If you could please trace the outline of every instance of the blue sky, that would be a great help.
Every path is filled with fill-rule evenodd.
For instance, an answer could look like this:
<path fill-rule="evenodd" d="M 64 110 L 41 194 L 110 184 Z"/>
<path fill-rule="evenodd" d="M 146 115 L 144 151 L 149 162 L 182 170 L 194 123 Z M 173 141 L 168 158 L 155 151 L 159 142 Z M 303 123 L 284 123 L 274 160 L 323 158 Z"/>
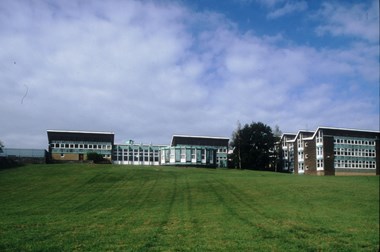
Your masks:
<path fill-rule="evenodd" d="M 0 81 L 1 107 L 0 140 L 9 147 L 47 148 L 46 129 L 114 131 L 118 143 L 131 139 L 142 143 L 169 144 L 172 134 L 186 134 L 230 137 L 238 122 L 245 123 L 260 121 L 272 127 L 278 125 L 283 132 L 295 132 L 301 129 L 313 129 L 323 126 L 379 130 L 379 1 L 352 1 L 218 0 L 96 1 L 26 1 L 2 0 L 0 4 Z"/>

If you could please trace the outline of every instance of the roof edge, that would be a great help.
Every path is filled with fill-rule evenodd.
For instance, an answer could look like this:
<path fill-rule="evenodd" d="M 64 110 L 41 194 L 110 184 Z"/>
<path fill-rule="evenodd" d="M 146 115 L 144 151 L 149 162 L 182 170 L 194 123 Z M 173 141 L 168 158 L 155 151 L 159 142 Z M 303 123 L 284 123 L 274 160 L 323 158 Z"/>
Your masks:
<path fill-rule="evenodd" d="M 62 133 L 83 133 L 87 134 L 85 133 L 92 134 L 110 134 L 114 135 L 114 132 L 100 131 L 86 131 L 70 130 L 47 130 L 47 132 Z"/>
<path fill-rule="evenodd" d="M 209 138 L 214 139 L 219 139 L 228 140 L 230 139 L 226 137 L 222 137 L 208 136 L 204 136 L 188 135 L 184 135 L 176 134 L 171 136 L 173 137 L 171 138 L 178 137 L 186 137 L 201 138 L 205 138 L 205 139 Z"/>
<path fill-rule="evenodd" d="M 328 129 L 333 130 L 350 131 L 362 132 L 373 133 L 380 134 L 380 131 L 368 130 L 359 129 L 347 128 L 330 127 L 324 126 L 319 126 L 315 131 L 314 135 L 313 133 L 313 138 L 314 138 L 319 130 Z"/>

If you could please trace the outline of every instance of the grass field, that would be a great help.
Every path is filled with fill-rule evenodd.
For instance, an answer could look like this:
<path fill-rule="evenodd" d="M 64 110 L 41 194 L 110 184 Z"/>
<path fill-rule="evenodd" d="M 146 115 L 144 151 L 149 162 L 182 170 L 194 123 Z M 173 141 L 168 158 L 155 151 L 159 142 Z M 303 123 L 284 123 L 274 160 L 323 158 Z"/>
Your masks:
<path fill-rule="evenodd" d="M 266 172 L 166 167 L 141 167 L 81 164 L 66 164 L 62 165 L 32 165 L 0 171 L 0 251 L 379 251 L 379 177 L 333 177 L 299 176 Z"/>

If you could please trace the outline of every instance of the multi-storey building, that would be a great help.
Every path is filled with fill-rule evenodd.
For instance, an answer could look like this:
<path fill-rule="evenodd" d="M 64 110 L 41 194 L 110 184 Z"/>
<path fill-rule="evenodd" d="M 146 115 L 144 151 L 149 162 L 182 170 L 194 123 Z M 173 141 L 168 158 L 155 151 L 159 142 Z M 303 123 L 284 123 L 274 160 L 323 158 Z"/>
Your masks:
<path fill-rule="evenodd" d="M 279 171 L 292 172 L 294 171 L 294 141 L 293 141 L 296 135 L 297 134 L 288 133 L 284 133 L 281 138 L 279 144 L 278 142 L 279 148 L 276 149 L 280 152 L 278 158 L 280 159 L 278 163 L 279 163 Z"/>
<path fill-rule="evenodd" d="M 54 161 L 82 161 L 87 159 L 87 154 L 93 152 L 100 154 L 105 158 L 111 160 L 111 156 L 114 143 L 114 132 L 104 132 L 82 131 L 53 130 L 47 130 L 50 158 Z"/>
<path fill-rule="evenodd" d="M 282 167 L 282 170 L 293 172 L 297 174 L 340 175 L 346 175 L 353 174 L 358 175 L 375 174 L 379 174 L 380 158 L 380 132 L 373 131 L 325 127 L 320 127 L 314 132 L 304 131 L 300 131 L 291 140 L 292 134 L 284 134 L 281 139 L 280 143 L 282 147 L 280 155 Z"/>

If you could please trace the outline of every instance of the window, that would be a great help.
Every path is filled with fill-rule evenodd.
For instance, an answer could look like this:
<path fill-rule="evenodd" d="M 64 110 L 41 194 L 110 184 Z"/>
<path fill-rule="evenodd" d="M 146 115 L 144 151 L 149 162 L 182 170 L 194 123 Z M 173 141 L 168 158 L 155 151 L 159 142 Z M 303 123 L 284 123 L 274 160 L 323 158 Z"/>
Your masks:
<path fill-rule="evenodd" d="M 319 131 L 318 132 L 316 139 L 316 143 L 318 144 L 319 143 L 323 143 L 323 138 L 322 140 L 323 136 L 323 132 L 321 130 Z"/>
<path fill-rule="evenodd" d="M 201 157 L 202 155 L 202 160 L 204 160 L 206 156 L 206 150 L 205 148 L 202 152 Z"/>
<path fill-rule="evenodd" d="M 183 148 L 181 150 L 181 159 L 186 159 L 186 150 L 187 149 Z"/>
<path fill-rule="evenodd" d="M 156 151 L 154 151 L 154 161 L 157 162 L 159 161 L 159 153 L 156 149 Z"/>
<path fill-rule="evenodd" d="M 323 170 L 323 160 L 317 160 L 317 170 Z"/>
<path fill-rule="evenodd" d="M 359 168 L 363 168 L 363 163 L 360 159 L 358 162 L 358 166 Z"/>
<path fill-rule="evenodd" d="M 174 160 L 175 158 L 175 149 L 170 149 L 170 159 Z"/>
<path fill-rule="evenodd" d="M 304 163 L 299 163 L 299 170 L 304 170 Z"/>
<path fill-rule="evenodd" d="M 317 156 L 322 156 L 323 154 L 323 148 L 322 147 L 318 147 L 317 150 Z"/>
<path fill-rule="evenodd" d="M 195 159 L 195 149 L 191 149 L 191 158 L 194 159 Z"/>

